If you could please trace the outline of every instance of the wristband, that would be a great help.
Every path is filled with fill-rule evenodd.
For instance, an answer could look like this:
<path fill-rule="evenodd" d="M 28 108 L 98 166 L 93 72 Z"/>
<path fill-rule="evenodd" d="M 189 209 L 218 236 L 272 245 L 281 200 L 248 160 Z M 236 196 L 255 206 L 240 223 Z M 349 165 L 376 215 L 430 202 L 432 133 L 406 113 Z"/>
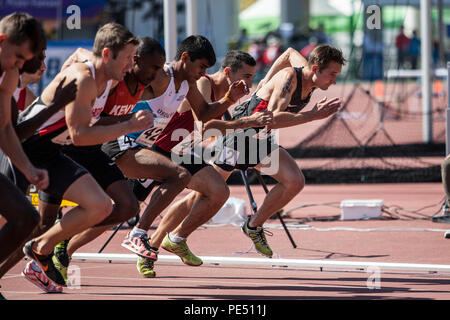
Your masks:
<path fill-rule="evenodd" d="M 236 103 L 236 101 L 232 101 L 234 100 L 230 97 L 228 92 L 227 92 L 224 97 L 225 99 L 226 100 L 230 102 L 232 104 Z"/>

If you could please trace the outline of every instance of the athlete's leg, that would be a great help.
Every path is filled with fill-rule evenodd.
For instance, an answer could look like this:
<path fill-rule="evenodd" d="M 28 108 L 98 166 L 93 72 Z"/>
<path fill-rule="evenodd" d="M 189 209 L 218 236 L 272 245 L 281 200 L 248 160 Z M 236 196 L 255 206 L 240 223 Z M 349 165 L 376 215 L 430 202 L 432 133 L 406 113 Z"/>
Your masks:
<path fill-rule="evenodd" d="M 257 211 L 252 217 L 249 222 L 250 227 L 262 226 L 274 213 L 280 210 L 296 196 L 304 187 L 305 183 L 305 179 L 301 171 L 298 167 L 294 159 L 288 154 L 286 150 L 279 148 L 278 159 L 273 158 L 271 154 L 271 161 L 279 161 L 278 170 L 275 172 L 266 172 L 278 182 L 267 194 L 262 204 Z M 258 165 L 257 169 L 264 173 L 267 168 L 270 164 L 266 165 Z"/>
<path fill-rule="evenodd" d="M 70 257 L 73 253 L 81 247 L 95 239 L 102 234 L 108 229 L 133 217 L 138 213 L 139 209 L 138 203 L 127 181 L 125 180 L 118 180 L 107 187 L 106 192 L 114 202 L 114 206 L 111 214 L 104 220 L 95 226 L 81 233 L 76 235 L 70 240 L 67 248 L 67 252 Z"/>
<path fill-rule="evenodd" d="M 78 205 L 67 212 L 62 218 L 60 222 L 52 226 L 47 232 L 35 239 L 33 250 L 44 255 L 50 255 L 53 251 L 54 247 L 60 242 L 69 238 L 103 221 L 112 211 L 112 205 L 111 200 L 101 188 L 90 174 L 84 174 L 74 182 L 70 186 L 65 192 L 63 196 L 64 199 L 77 203 Z"/>
<path fill-rule="evenodd" d="M 116 163 L 127 178 L 150 178 L 162 182 L 160 186 L 153 192 L 149 204 L 142 214 L 136 227 L 144 230 L 148 230 L 155 219 L 189 183 L 191 176 L 187 170 L 173 162 L 169 158 L 154 151 L 146 149 L 137 150 L 133 149 L 128 151 L 117 160 Z"/>
<path fill-rule="evenodd" d="M 1 263 L 0 268 L 0 278 L 9 270 L 22 260 L 24 256 L 23 249 L 22 251 L 23 244 L 33 238 L 37 237 L 41 235 L 51 227 L 54 223 L 58 214 L 60 207 L 57 200 L 56 203 L 46 202 L 40 198 L 39 203 L 39 213 L 41 216 L 40 223 L 35 228 L 32 232 L 14 252 L 5 261 Z"/>
<path fill-rule="evenodd" d="M 150 244 L 155 247 L 159 247 L 167 233 L 171 232 L 182 223 L 184 219 L 188 216 L 196 202 L 201 201 L 205 201 L 205 198 L 201 198 L 203 194 L 197 191 L 193 191 L 184 198 L 176 202 L 172 205 L 170 207 L 155 231 L 152 235 L 152 238 Z M 203 218 L 199 219 L 195 219 L 190 218 L 191 222 L 187 221 L 186 224 L 192 224 L 191 229 L 196 229 L 217 213 L 212 211 L 204 214 Z M 213 166 L 222 177 L 223 181 L 227 180 L 232 171 L 229 172 L 221 169 L 219 167 Z M 188 187 L 195 187 L 195 179 L 192 184 Z M 203 214 L 201 210 L 196 213 Z M 197 177 L 195 174 L 193 178 Z M 196 214 L 194 210 L 194 214 Z"/>
<path fill-rule="evenodd" d="M 39 223 L 40 220 L 39 215 L 30 202 L 18 188 L 7 178 L 4 175 L 0 174 L 0 213 L 7 221 L 5 225 L 0 229 L 0 243 L 3 243 L 0 247 L 0 262 L 2 262 L 18 248 L 29 236 L 33 230 Z"/>
<path fill-rule="evenodd" d="M 228 187 L 221 175 L 211 166 L 207 166 L 195 174 L 188 186 L 190 189 L 198 191 L 200 193 L 200 197 L 194 203 L 187 217 L 183 220 L 181 224 L 177 226 L 173 232 L 174 235 L 184 238 L 186 238 L 201 225 L 208 221 L 211 217 L 215 215 L 228 199 L 230 192 Z"/>

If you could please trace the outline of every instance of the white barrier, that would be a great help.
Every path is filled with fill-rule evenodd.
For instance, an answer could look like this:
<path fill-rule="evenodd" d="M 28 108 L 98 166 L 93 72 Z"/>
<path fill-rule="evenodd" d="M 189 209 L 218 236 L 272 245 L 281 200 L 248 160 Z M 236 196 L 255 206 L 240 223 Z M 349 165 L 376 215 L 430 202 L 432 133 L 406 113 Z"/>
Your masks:
<path fill-rule="evenodd" d="M 416 271 L 435 273 L 450 273 L 450 265 L 432 264 L 399 263 L 381 262 L 349 261 L 319 260 L 287 259 L 252 258 L 238 257 L 228 257 L 200 256 L 204 264 L 223 265 L 242 265 L 265 266 L 271 267 L 273 266 L 291 268 L 309 268 L 330 269 L 347 269 L 358 270 L 372 268 L 378 268 L 381 270 Z M 136 263 L 137 255 L 131 254 L 91 253 L 75 253 L 72 257 L 72 261 L 100 262 L 119 263 Z M 180 257 L 173 255 L 160 255 L 157 262 L 177 263 L 182 264 Z"/>

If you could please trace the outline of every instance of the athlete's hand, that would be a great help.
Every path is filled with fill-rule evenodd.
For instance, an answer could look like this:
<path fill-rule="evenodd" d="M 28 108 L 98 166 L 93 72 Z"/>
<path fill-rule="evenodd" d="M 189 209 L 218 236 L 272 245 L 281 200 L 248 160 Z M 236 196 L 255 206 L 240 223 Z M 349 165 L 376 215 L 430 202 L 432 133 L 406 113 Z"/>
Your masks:
<path fill-rule="evenodd" d="M 154 117 L 152 112 L 148 110 L 140 110 L 132 114 L 132 116 L 129 121 L 131 130 L 133 130 L 129 132 L 136 132 L 145 130 L 149 128 L 153 125 L 154 121 Z"/>
<path fill-rule="evenodd" d="M 61 108 L 76 99 L 77 90 L 76 79 L 74 79 L 66 85 L 62 87 L 66 79 L 66 77 L 64 77 L 60 82 L 55 91 L 54 97 L 52 102 L 54 103 L 52 104 L 58 105 L 60 109 Z"/>
<path fill-rule="evenodd" d="M 246 95 L 249 94 L 249 89 L 246 84 L 244 80 L 240 80 L 232 83 L 229 87 L 229 89 L 227 93 L 229 98 L 233 101 L 237 102 L 236 101 Z"/>
<path fill-rule="evenodd" d="M 257 112 L 252 115 L 249 117 L 253 126 L 258 127 L 269 125 L 273 125 L 274 123 L 273 114 L 271 111 L 267 110 L 264 110 Z"/>
<path fill-rule="evenodd" d="M 49 184 L 49 178 L 47 170 L 34 167 L 32 167 L 29 171 L 26 176 L 27 180 L 32 184 L 39 190 L 44 190 L 48 188 Z"/>
<path fill-rule="evenodd" d="M 325 97 L 315 105 L 311 111 L 314 115 L 314 118 L 317 120 L 326 118 L 332 115 L 338 111 L 342 104 L 340 99 L 338 98 L 334 98 L 328 101 L 326 97 Z"/>

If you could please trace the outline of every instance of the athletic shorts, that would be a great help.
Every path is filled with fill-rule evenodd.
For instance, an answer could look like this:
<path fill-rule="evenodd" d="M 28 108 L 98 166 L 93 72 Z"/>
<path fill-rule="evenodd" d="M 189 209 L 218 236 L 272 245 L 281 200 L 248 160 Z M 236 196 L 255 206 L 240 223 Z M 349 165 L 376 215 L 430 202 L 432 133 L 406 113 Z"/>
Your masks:
<path fill-rule="evenodd" d="M 245 170 L 249 168 L 254 167 L 260 163 L 264 158 L 269 157 L 271 153 L 279 148 L 279 146 L 272 137 L 260 138 L 254 138 L 253 133 L 257 131 L 252 131 L 251 135 L 249 130 L 241 130 L 234 133 L 219 137 L 214 147 L 216 156 L 214 163 L 216 165 L 222 169 L 229 172 L 235 169 L 241 170 Z"/>
<path fill-rule="evenodd" d="M 80 147 L 76 147 L 71 145 L 62 147 L 63 153 L 77 163 L 84 167 L 93 177 L 104 191 L 113 183 L 120 180 L 126 180 L 123 174 L 113 161 L 110 160 L 107 155 L 102 152 L 100 146 Z M 39 196 L 40 200 L 56 204 L 61 203 L 62 197 L 58 199 L 45 191 L 40 191 Z"/>
<path fill-rule="evenodd" d="M 154 188 L 155 187 L 161 184 L 161 182 L 155 181 L 151 179 L 130 179 L 128 180 L 132 188 L 134 194 L 138 200 L 139 201 L 145 201 L 145 200 Z"/>
<path fill-rule="evenodd" d="M 141 148 L 141 146 L 137 144 L 130 138 L 126 136 L 122 136 L 114 140 L 107 142 L 102 145 L 101 150 L 113 161 L 115 161 L 123 155 L 126 151 L 130 149 Z"/>
<path fill-rule="evenodd" d="M 15 167 L 12 163 L 8 156 L 6 156 L 0 149 L 0 172 L 4 175 L 16 186 L 26 195 L 28 191 L 30 184 L 22 172 Z"/>
<path fill-rule="evenodd" d="M 61 152 L 60 152 L 45 162 L 39 163 L 34 162 L 33 164 L 37 167 L 45 169 L 48 171 L 50 184 L 48 188 L 42 191 L 54 199 L 62 199 L 65 192 L 72 184 L 82 176 L 89 173 L 88 170 Z"/>

